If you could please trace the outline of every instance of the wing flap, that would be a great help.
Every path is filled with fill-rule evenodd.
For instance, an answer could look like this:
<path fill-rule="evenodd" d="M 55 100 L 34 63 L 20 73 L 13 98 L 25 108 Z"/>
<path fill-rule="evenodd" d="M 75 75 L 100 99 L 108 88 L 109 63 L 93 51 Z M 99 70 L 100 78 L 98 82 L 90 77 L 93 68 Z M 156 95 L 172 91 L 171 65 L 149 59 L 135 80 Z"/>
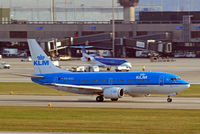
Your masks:
<path fill-rule="evenodd" d="M 86 90 L 89 91 L 87 90 L 94 92 L 102 92 L 103 90 L 103 88 L 102 87 L 92 86 L 82 86 L 76 85 L 62 84 L 52 83 L 54 84 L 50 84 L 52 85 L 60 87 L 73 88 L 79 89 L 82 90 Z"/>

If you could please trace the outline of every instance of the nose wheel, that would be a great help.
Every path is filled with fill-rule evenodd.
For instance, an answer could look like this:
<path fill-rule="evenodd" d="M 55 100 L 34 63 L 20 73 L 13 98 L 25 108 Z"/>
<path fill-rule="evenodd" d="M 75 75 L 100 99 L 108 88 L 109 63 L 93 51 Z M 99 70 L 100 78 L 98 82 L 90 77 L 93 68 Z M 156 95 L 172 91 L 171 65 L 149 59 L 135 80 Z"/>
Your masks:
<path fill-rule="evenodd" d="M 104 100 L 103 96 L 97 96 L 96 99 L 97 102 L 103 102 Z"/>
<path fill-rule="evenodd" d="M 171 103 L 169 102 L 172 102 L 172 98 L 169 97 L 171 96 L 168 96 L 167 101 L 167 102 Z"/>

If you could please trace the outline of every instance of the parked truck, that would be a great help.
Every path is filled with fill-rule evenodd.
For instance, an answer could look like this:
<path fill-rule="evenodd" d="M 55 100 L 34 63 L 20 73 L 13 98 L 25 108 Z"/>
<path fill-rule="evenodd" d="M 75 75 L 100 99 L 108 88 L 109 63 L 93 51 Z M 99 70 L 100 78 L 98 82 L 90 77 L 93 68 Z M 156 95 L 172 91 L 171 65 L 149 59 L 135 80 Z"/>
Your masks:
<path fill-rule="evenodd" d="M 18 56 L 18 49 L 16 48 L 4 48 L 2 52 L 2 55 L 7 57 L 14 56 Z"/>

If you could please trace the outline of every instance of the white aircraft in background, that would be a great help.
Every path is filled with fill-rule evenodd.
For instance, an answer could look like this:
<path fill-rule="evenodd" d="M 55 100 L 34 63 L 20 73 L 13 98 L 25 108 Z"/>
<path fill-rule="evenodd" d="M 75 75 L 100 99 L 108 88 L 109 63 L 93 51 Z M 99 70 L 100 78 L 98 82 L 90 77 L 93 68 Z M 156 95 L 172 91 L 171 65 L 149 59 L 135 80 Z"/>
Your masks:
<path fill-rule="evenodd" d="M 82 51 L 82 55 L 81 60 L 85 62 L 87 62 L 93 66 L 106 67 L 109 69 L 110 67 L 115 66 L 125 66 L 129 68 L 132 68 L 132 66 L 130 62 L 129 62 L 125 59 L 109 58 L 105 58 L 97 56 L 92 56 L 88 54 L 87 53 L 84 47 L 81 47 Z"/>

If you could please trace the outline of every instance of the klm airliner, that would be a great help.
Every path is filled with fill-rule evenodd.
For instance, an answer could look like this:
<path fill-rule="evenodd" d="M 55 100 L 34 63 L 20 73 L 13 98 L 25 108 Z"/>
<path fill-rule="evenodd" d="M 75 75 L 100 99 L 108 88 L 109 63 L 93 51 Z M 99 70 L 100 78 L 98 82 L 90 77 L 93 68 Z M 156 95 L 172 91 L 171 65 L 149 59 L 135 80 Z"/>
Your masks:
<path fill-rule="evenodd" d="M 167 102 L 171 102 L 172 100 L 169 96 L 175 95 L 179 92 L 190 87 L 189 83 L 183 80 L 181 80 L 179 76 L 173 74 L 158 72 L 80 72 L 71 72 L 55 67 L 47 56 L 36 41 L 35 39 L 28 39 L 28 43 L 33 62 L 34 69 L 36 74 L 31 76 L 33 82 L 59 90 L 69 92 L 80 94 L 97 95 L 96 100 L 97 102 L 101 102 L 105 99 L 111 99 L 112 101 L 116 101 L 124 96 L 125 93 L 131 96 L 153 94 L 167 94 L 168 96 Z"/>

